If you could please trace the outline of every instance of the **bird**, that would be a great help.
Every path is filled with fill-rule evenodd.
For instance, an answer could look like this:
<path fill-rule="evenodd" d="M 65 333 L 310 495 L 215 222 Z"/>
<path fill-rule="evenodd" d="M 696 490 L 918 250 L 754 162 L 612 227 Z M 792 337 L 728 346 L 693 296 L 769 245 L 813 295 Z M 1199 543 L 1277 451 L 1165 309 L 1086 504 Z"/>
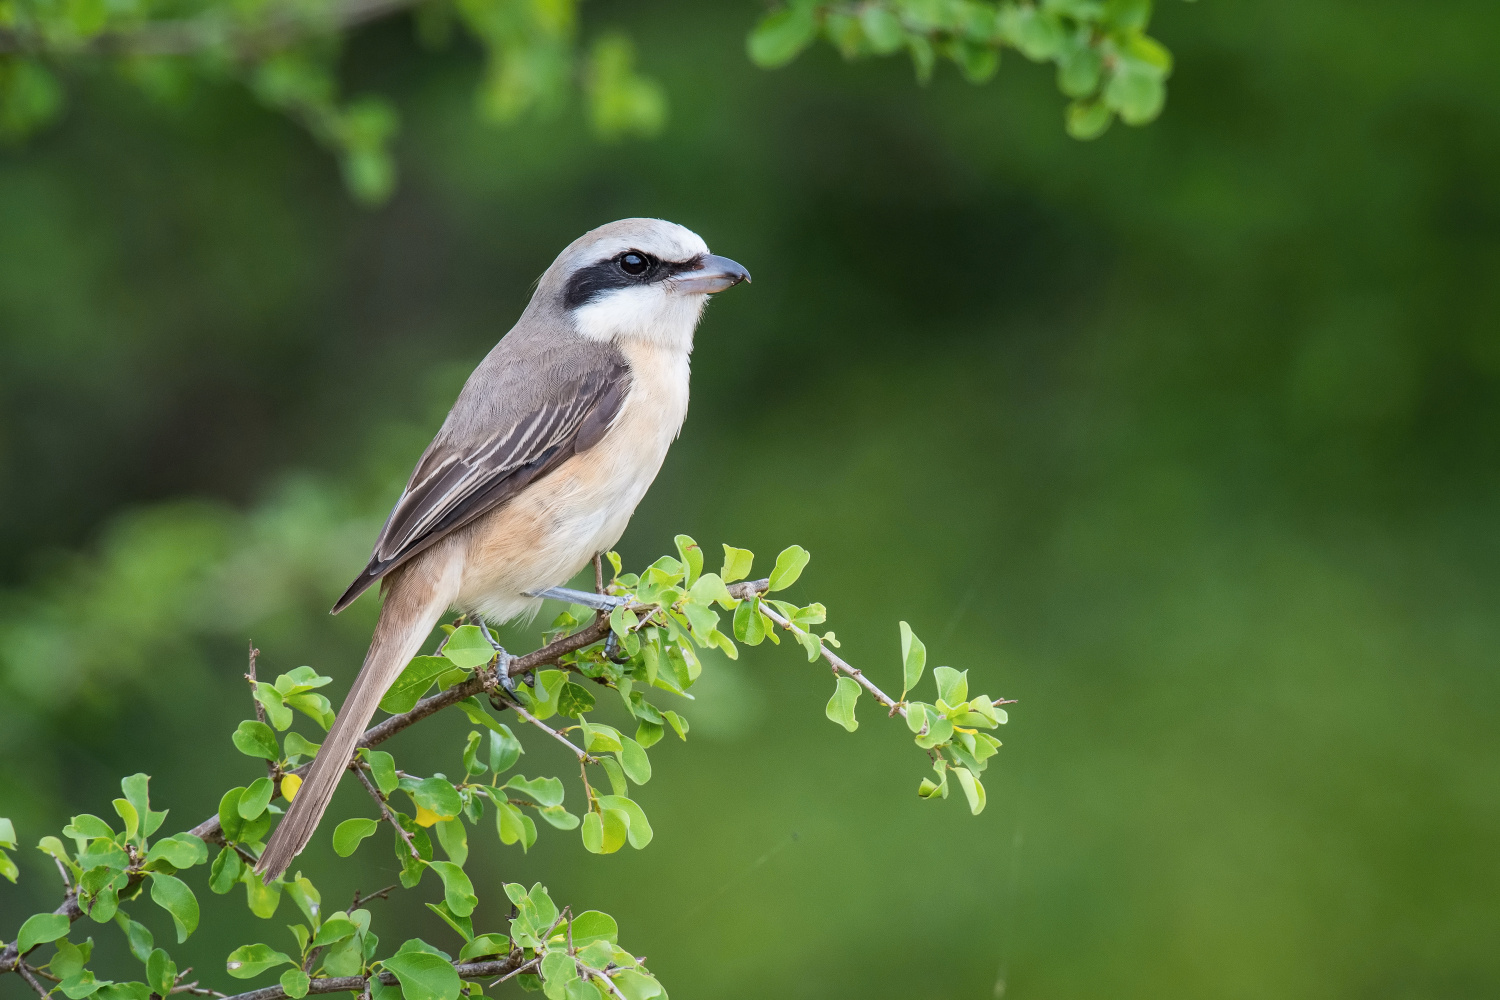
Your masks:
<path fill-rule="evenodd" d="M 450 609 L 494 625 L 534 615 L 542 603 L 538 593 L 564 583 L 619 540 L 683 425 L 688 410 L 690 363 L 695 331 L 710 296 L 752 278 L 745 267 L 711 252 L 702 238 L 683 226 L 660 219 L 629 218 L 599 226 L 568 245 L 545 271 L 522 315 L 473 371 L 381 529 L 368 564 L 331 609 L 337 614 L 378 581 L 384 597 L 364 662 L 310 768 L 254 868 L 268 883 L 281 876 L 312 837 L 382 696 Z"/>

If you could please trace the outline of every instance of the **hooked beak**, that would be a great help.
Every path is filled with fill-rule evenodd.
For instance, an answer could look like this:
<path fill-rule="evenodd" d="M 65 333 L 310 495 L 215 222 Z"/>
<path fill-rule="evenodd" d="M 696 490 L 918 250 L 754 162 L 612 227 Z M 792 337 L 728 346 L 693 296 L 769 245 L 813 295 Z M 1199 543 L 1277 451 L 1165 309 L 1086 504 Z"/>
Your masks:
<path fill-rule="evenodd" d="M 707 255 L 699 259 L 699 268 L 682 273 L 674 279 L 675 286 L 680 290 L 691 293 L 714 294 L 742 282 L 750 283 L 752 277 L 745 268 L 733 260 L 718 255 Z"/>

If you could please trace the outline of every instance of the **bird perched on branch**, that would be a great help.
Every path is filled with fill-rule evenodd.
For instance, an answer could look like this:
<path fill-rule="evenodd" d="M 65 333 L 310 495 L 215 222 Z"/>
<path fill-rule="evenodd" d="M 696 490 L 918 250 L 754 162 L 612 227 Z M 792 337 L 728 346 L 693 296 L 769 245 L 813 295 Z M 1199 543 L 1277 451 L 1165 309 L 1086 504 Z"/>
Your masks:
<path fill-rule="evenodd" d="M 751 278 L 735 261 L 710 254 L 703 239 L 682 226 L 655 219 L 624 219 L 590 231 L 566 248 L 546 271 L 522 316 L 473 372 L 434 440 L 425 451 L 378 537 L 370 562 L 332 609 L 338 614 L 376 581 L 382 581 L 384 604 L 364 663 L 308 774 L 254 869 L 269 881 L 281 875 L 310 840 L 380 699 L 450 607 L 497 624 L 537 611 L 540 591 L 565 583 L 599 553 L 614 546 L 656 475 L 686 416 L 693 333 L 709 296 Z"/>

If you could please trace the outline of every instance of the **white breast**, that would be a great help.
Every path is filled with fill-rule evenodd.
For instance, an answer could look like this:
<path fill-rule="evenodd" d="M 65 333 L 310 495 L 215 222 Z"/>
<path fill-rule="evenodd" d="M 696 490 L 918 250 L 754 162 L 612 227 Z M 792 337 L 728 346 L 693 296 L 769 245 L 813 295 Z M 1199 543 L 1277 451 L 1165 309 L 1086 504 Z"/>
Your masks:
<path fill-rule="evenodd" d="M 596 446 L 570 460 L 470 528 L 466 566 L 457 605 L 498 622 L 535 612 L 540 602 L 523 594 L 565 583 L 598 553 L 612 548 L 622 535 L 634 511 L 658 473 L 671 442 L 677 437 L 687 412 L 689 391 L 689 355 L 680 345 L 633 339 L 619 344 L 631 369 L 631 387 L 612 426 Z"/>

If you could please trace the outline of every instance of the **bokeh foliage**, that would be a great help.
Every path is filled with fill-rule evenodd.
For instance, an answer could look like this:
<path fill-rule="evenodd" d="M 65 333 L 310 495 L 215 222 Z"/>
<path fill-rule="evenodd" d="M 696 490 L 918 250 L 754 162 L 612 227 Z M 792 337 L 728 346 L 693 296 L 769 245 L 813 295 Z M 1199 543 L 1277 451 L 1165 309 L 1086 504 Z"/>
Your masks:
<path fill-rule="evenodd" d="M 976 88 L 941 67 L 924 89 L 898 59 L 846 62 L 822 43 L 774 73 L 744 58 L 757 7 L 735 25 L 701 3 L 585 4 L 582 34 L 624 31 L 672 104 L 660 139 L 600 145 L 578 113 L 480 129 L 472 106 L 484 59 L 464 46 L 429 55 L 399 23 L 354 34 L 341 62 L 349 93 L 386 93 L 400 112 L 403 184 L 378 214 L 351 208 L 327 153 L 230 86 L 197 88 L 164 109 L 84 72 L 71 84 L 67 117 L 0 157 L 0 555 L 6 628 L 82 639 L 43 659 L 6 659 L 0 735 L 5 813 L 35 831 L 116 794 L 119 774 L 148 770 L 162 798 L 207 816 L 194 775 L 238 756 L 221 738 L 243 714 L 243 639 L 254 637 L 272 674 L 310 663 L 344 689 L 370 635 L 368 605 L 331 620 L 322 612 L 363 561 L 379 521 L 468 371 L 525 303 L 529 282 L 565 243 L 601 220 L 642 213 L 680 220 L 755 272 L 756 285 L 712 305 L 698 342 L 689 423 L 623 544 L 633 566 L 669 548 L 674 530 L 770 550 L 795 537 L 819 555 L 805 580 L 833 608 L 851 662 L 892 664 L 901 617 L 935 648 L 1020 700 L 980 818 L 910 799 L 909 753 L 868 722 L 849 735 L 824 718 L 827 679 L 760 647 L 702 683 L 692 754 L 656 753 L 651 848 L 577 863 L 541 838 L 528 857 L 553 894 L 613 913 L 673 989 L 741 996 L 990 996 L 1003 975 L 1009 996 L 1467 996 L 1497 991 L 1497 768 L 1497 482 L 1500 107 L 1492 4 L 1161 4 L 1150 28 L 1175 54 L 1170 109 L 1153 124 L 1078 145 L 1063 135 L 1053 70 L 1005 55 L 992 85 Z M 148 600 L 128 579 L 209 550 L 159 538 L 187 497 L 244 566 L 201 589 L 181 584 L 169 626 L 135 636 L 96 628 L 66 580 L 89 581 L 112 601 Z M 250 595 L 283 565 L 296 585 L 263 606 L 216 599 L 231 580 Z M 398 749 L 428 772 L 449 769 L 450 733 Z M 270 927 L 251 918 L 230 937 L 201 941 L 206 962 Z M 654 893 L 684 912 L 653 932 Z M 152 698 L 157 675 L 181 686 L 180 704 Z M 328 892 L 385 885 L 378 867 Z M 809 746 L 841 768 L 834 778 L 805 764 Z M 48 903 L 42 894 L 7 912 L 7 927 Z M 20 894 L 56 875 L 36 866 L 22 872 Z M 430 914 L 396 939 L 438 933 Z M 56 702 L 40 677 L 71 676 Z M 952 856 L 984 858 L 955 877 Z"/>
<path fill-rule="evenodd" d="M 483 118 L 503 124 L 530 112 L 555 113 L 575 88 L 586 96 L 593 128 L 602 138 L 658 134 L 665 120 L 666 99 L 657 83 L 636 71 L 633 42 L 617 30 L 583 41 L 578 31 L 578 0 L 196 0 L 5 0 L 0 5 L 0 137 L 18 138 L 56 118 L 63 105 L 59 68 L 100 62 L 159 97 L 170 98 L 198 81 L 240 80 L 265 104 L 288 114 L 339 157 L 349 191 L 364 202 L 382 203 L 393 191 L 397 170 L 389 149 L 399 118 L 388 100 L 370 95 L 347 98 L 339 81 L 339 60 L 346 34 L 364 23 L 410 11 L 412 29 L 429 48 L 447 46 L 457 27 L 483 50 L 485 67 L 475 102 Z M 951 59 L 967 79 L 980 84 L 995 75 L 1002 46 L 1017 49 L 1033 60 L 1056 62 L 1059 88 L 1074 100 L 1067 113 L 1067 130 L 1077 138 L 1097 138 L 1117 114 L 1130 125 L 1147 123 L 1161 112 L 1172 61 L 1165 48 L 1145 34 L 1153 0 L 1045 0 L 1041 3 L 982 0 L 864 0 L 854 3 L 799 0 L 767 13 L 747 39 L 750 58 L 763 67 L 783 66 L 821 34 L 849 59 L 908 51 L 921 81 L 930 79 L 938 55 Z M 715 9 L 728 19 L 736 10 L 727 5 Z"/>

